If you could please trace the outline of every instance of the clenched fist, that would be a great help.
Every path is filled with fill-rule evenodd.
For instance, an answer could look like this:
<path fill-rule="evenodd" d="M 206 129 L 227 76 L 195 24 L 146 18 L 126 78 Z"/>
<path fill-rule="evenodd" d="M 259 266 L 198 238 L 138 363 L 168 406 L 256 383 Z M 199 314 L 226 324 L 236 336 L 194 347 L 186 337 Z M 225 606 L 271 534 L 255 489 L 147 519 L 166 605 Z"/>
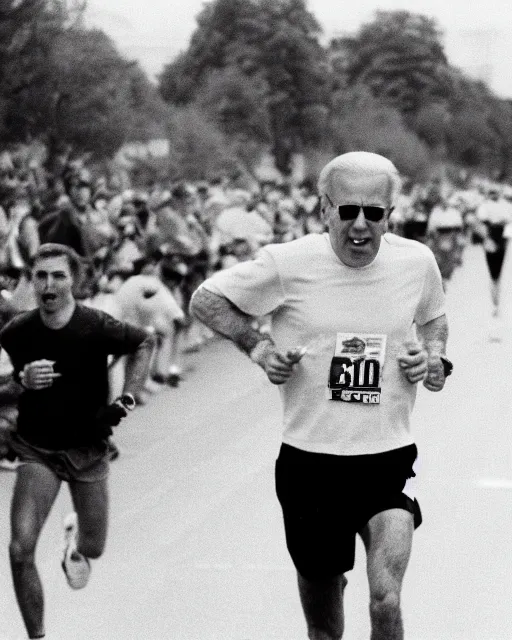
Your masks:
<path fill-rule="evenodd" d="M 23 386 L 28 389 L 33 390 L 39 390 L 48 388 L 53 385 L 54 380 L 62 375 L 62 374 L 54 372 L 53 366 L 56 362 L 45 359 L 41 359 L 32 362 L 25 365 L 24 369 L 20 373 L 20 379 Z"/>
<path fill-rule="evenodd" d="M 278 385 L 285 383 L 291 376 L 295 367 L 306 353 L 305 347 L 298 347 L 289 350 L 284 354 L 278 351 L 277 347 L 270 340 L 265 340 L 258 343 L 250 357 L 262 367 L 271 383 Z"/>
<path fill-rule="evenodd" d="M 423 383 L 424 387 L 429 390 L 435 392 L 442 390 L 446 380 L 443 363 L 439 356 L 432 356 L 428 358 L 428 368 L 426 376 Z"/>
<path fill-rule="evenodd" d="M 402 352 L 396 357 L 399 365 L 407 379 L 411 383 L 416 383 L 424 379 L 425 375 L 427 372 L 427 361 L 428 357 L 426 351 L 419 342 L 412 340 L 404 343 Z"/>

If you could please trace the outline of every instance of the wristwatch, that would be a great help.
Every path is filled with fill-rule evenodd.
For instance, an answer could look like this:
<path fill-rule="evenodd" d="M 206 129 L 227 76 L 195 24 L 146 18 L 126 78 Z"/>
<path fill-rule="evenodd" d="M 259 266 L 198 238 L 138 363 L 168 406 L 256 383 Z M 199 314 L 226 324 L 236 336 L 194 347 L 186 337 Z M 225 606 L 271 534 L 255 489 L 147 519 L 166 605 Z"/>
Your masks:
<path fill-rule="evenodd" d="M 126 393 L 122 395 L 121 395 L 118 399 L 126 410 L 130 411 L 134 410 L 136 406 L 136 402 L 134 396 L 130 393 Z"/>
<path fill-rule="evenodd" d="M 440 356 L 441 361 L 443 365 L 444 371 L 444 376 L 447 377 L 452 374 L 453 370 L 453 364 L 449 359 L 444 356 Z"/>

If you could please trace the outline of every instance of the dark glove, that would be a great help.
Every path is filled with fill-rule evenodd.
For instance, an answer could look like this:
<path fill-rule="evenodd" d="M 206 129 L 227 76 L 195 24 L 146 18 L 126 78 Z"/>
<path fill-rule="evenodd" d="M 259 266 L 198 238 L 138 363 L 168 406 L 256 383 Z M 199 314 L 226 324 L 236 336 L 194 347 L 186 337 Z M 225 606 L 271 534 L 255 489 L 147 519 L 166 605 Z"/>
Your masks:
<path fill-rule="evenodd" d="M 118 426 L 121 421 L 128 414 L 127 410 L 118 398 L 114 402 L 100 409 L 96 417 L 97 419 L 97 423 L 101 431 L 103 438 L 108 437 L 113 434 L 112 427 L 114 426 Z"/>

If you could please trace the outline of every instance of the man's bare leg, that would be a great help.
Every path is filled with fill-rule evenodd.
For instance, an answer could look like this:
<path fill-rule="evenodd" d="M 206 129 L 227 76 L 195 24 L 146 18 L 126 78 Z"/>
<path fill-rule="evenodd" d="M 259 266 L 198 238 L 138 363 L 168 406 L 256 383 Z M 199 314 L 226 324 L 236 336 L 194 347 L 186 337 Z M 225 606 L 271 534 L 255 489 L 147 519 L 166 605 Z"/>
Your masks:
<path fill-rule="evenodd" d="M 26 463 L 18 468 L 11 509 L 11 528 L 10 557 L 13 580 L 17 600 L 28 634 L 30 638 L 41 638 L 45 636 L 44 623 L 44 602 L 43 589 L 35 563 L 35 549 L 42 529 L 57 496 L 61 482 L 50 469 L 39 463 Z"/>
<path fill-rule="evenodd" d="M 499 311 L 500 295 L 500 282 L 495 280 L 491 280 L 491 296 L 493 307 L 493 315 L 497 316 Z"/>
<path fill-rule="evenodd" d="M 400 604 L 402 583 L 411 553 L 414 526 L 412 513 L 401 509 L 391 509 L 375 515 L 367 524 L 361 532 L 361 536 L 365 545 L 367 554 L 367 570 L 370 592 L 371 640 L 403 640 L 404 634 Z"/>
<path fill-rule="evenodd" d="M 310 640 L 339 640 L 343 637 L 344 625 L 343 595 L 347 580 L 343 574 L 332 578 L 317 580 L 309 580 L 297 573 L 300 597 L 308 628 L 308 636 Z"/>
<path fill-rule="evenodd" d="M 70 482 L 70 491 L 78 519 L 78 530 L 77 551 L 89 559 L 97 559 L 102 555 L 106 542 L 108 523 L 108 514 L 109 500 L 107 479 L 91 483 L 81 482 Z"/>

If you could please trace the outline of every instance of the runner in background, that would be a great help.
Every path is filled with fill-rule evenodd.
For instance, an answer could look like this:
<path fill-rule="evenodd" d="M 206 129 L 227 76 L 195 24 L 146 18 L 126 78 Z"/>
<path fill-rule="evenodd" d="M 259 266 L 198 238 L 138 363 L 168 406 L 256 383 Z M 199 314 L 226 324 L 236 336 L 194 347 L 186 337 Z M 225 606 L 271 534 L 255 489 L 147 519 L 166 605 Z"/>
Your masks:
<path fill-rule="evenodd" d="M 462 258 L 461 254 L 463 246 L 464 225 L 462 216 L 459 210 L 453 206 L 449 206 L 443 202 L 434 207 L 429 217 L 427 229 L 427 244 L 431 249 L 436 259 L 443 281 L 443 286 L 446 292 L 447 284 L 457 266 L 460 266 Z"/>
<path fill-rule="evenodd" d="M 499 317 L 500 297 L 500 282 L 502 267 L 507 246 L 507 240 L 504 236 L 504 229 L 512 220 L 512 206 L 501 195 L 501 187 L 493 185 L 487 190 L 487 197 L 477 209 L 476 219 L 478 232 L 483 240 L 483 246 L 491 282 L 492 317 Z"/>

